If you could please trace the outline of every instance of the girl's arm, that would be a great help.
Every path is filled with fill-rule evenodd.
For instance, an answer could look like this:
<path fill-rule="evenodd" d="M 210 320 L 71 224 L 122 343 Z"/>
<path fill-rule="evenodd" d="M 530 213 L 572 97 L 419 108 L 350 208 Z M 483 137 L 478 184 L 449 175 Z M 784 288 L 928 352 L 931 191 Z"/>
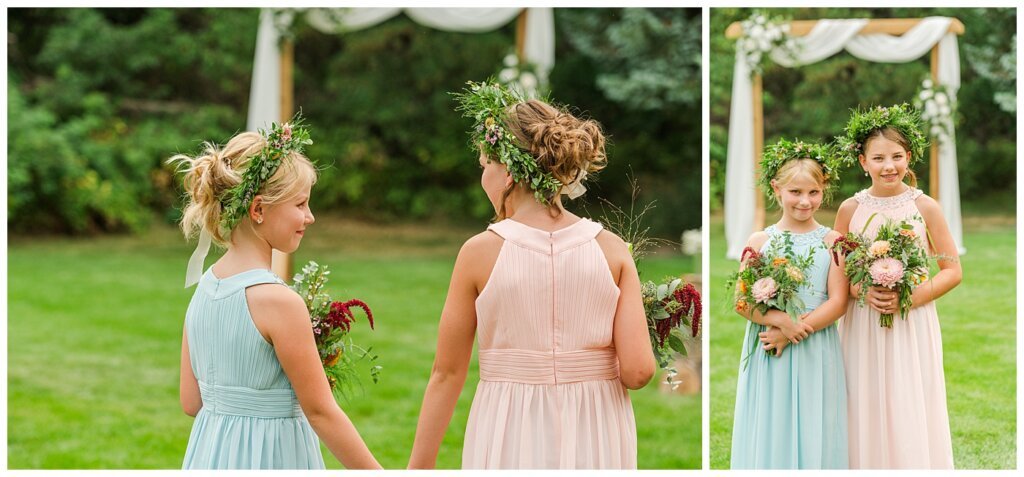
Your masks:
<path fill-rule="evenodd" d="M 841 236 L 849 232 L 850 232 L 849 228 L 852 217 L 858 206 L 859 205 L 855 198 L 852 197 L 845 200 L 840 206 L 837 212 L 833 229 L 834 232 Z"/>
<path fill-rule="evenodd" d="M 180 370 L 179 397 L 182 408 L 185 413 L 190 416 L 195 417 L 202 407 L 202 401 L 198 383 L 191 368 L 189 347 L 187 340 L 187 333 L 183 330 Z"/>
<path fill-rule="evenodd" d="M 331 452 L 347 469 L 380 469 L 381 467 L 369 450 L 353 424 L 338 405 L 330 389 L 314 339 L 311 320 L 302 298 L 285 286 L 274 284 L 264 284 L 247 288 L 246 293 L 253 321 L 272 345 L 284 371 L 292 385 L 303 412 L 317 434 Z"/>
<path fill-rule="evenodd" d="M 859 204 L 856 199 L 851 197 L 845 200 L 838 209 L 833 230 L 840 235 L 844 235 L 850 232 L 849 228 L 852 217 Z M 860 286 L 856 284 L 848 284 L 848 294 L 854 298 L 859 298 L 860 294 Z M 831 289 L 830 294 L 831 297 Z"/>
<path fill-rule="evenodd" d="M 912 306 L 917 307 L 928 303 L 939 298 L 960 284 L 962 277 L 962 269 L 958 258 L 959 254 L 942 212 L 941 207 L 934 199 L 926 195 L 922 195 L 915 201 L 926 224 L 930 237 L 926 236 L 935 252 L 941 257 L 938 261 L 939 272 L 915 288 L 911 296 Z"/>
<path fill-rule="evenodd" d="M 409 463 L 409 469 L 425 469 L 434 468 L 441 443 L 464 385 L 471 356 L 476 327 L 475 301 L 487 280 L 481 273 L 481 268 L 487 268 L 485 276 L 489 276 L 501 247 L 502 239 L 491 232 L 485 232 L 470 239 L 462 248 L 456 260 L 447 297 L 440 319 L 436 357 L 424 395 Z M 489 263 L 490 267 L 480 266 Z"/>
<path fill-rule="evenodd" d="M 815 332 L 831 325 L 845 314 L 849 297 L 849 282 L 844 273 L 843 262 L 844 258 L 840 256 L 840 265 L 830 260 L 827 285 L 828 299 L 814 310 L 802 317 L 802 321 L 812 326 Z M 826 238 L 826 242 L 829 248 L 840 235 L 833 230 Z"/>
<path fill-rule="evenodd" d="M 640 282 L 637 269 L 624 241 L 610 232 L 601 232 L 598 237 L 598 241 L 613 271 L 612 278 L 617 282 L 620 292 L 614 318 L 612 339 L 619 363 L 620 380 L 627 389 L 639 389 L 645 386 L 653 377 L 657 370 L 646 319 Z"/>
<path fill-rule="evenodd" d="M 792 343 L 798 342 L 807 336 L 812 331 L 808 328 L 801 331 L 800 324 L 796 322 L 786 313 L 780 310 L 772 309 L 763 314 L 755 308 L 747 311 L 743 311 L 737 310 L 737 313 L 754 323 L 770 327 L 778 328 L 781 331 L 788 331 L 800 338 Z"/>

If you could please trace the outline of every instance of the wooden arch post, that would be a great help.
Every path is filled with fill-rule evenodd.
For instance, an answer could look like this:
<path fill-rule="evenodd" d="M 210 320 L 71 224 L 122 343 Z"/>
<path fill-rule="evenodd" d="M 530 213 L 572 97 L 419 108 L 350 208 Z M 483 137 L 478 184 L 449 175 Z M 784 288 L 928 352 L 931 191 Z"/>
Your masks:
<path fill-rule="evenodd" d="M 288 122 L 294 113 L 294 87 L 293 80 L 294 58 L 294 43 L 291 38 L 283 37 L 280 44 L 279 54 L 280 66 L 280 123 Z M 293 269 L 293 255 L 274 250 L 272 254 L 272 271 L 285 281 L 291 281 Z M 521 65 L 525 58 L 525 41 L 528 10 L 524 7 L 517 17 L 515 35 L 515 50 Z"/>
<path fill-rule="evenodd" d="M 525 62 L 525 41 L 528 10 L 524 7 L 518 15 L 516 20 L 515 39 L 515 51 L 520 65 Z"/>
<path fill-rule="evenodd" d="M 285 37 L 281 39 L 279 52 L 280 66 L 280 123 L 288 122 L 292 117 L 294 109 L 294 92 L 293 79 L 294 57 L 294 43 L 292 39 Z M 272 251 L 272 271 L 287 283 L 291 281 L 293 269 L 293 255 L 276 250 Z"/>
<path fill-rule="evenodd" d="M 753 156 L 755 177 L 759 172 L 760 156 L 764 147 L 763 99 L 762 76 L 756 73 L 752 79 L 752 90 L 754 133 L 754 152 Z M 859 31 L 857 35 L 877 34 L 902 35 L 920 23 L 923 19 L 872 19 Z M 930 147 L 929 193 L 934 199 L 939 200 L 939 182 L 938 145 L 934 142 Z M 790 35 L 796 37 L 805 36 L 811 32 L 818 20 L 799 20 L 790 22 Z M 754 230 L 762 230 L 765 224 L 765 207 L 763 195 L 758 193 L 756 197 L 754 219 Z M 930 53 L 930 71 L 933 84 L 938 85 L 939 59 L 939 45 L 935 44 Z M 733 22 L 726 30 L 726 38 L 737 39 L 744 33 L 740 22 Z M 963 36 L 965 30 L 962 22 L 953 17 L 948 32 Z"/>

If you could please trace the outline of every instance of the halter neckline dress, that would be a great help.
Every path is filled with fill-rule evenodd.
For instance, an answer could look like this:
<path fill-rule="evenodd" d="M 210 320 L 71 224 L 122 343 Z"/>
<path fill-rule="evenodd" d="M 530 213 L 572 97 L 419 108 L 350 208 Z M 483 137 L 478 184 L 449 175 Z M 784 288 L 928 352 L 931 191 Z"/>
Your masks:
<path fill-rule="evenodd" d="M 613 347 L 612 334 L 619 293 L 607 261 L 596 239 L 603 226 L 587 219 L 550 233 L 507 218 L 487 228 L 505 240 L 488 281 L 476 301 L 480 378 L 468 420 L 463 453 L 463 468 L 482 469 L 636 469 L 636 430 L 630 398 L 618 375 L 618 359 Z"/>

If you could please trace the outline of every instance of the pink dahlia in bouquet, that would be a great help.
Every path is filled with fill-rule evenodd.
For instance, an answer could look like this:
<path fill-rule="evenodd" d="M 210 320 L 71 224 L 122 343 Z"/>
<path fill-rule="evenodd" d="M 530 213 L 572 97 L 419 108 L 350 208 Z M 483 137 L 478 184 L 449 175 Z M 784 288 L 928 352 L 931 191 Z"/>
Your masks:
<path fill-rule="evenodd" d="M 911 305 L 911 295 L 914 288 L 928 278 L 928 267 L 929 257 L 913 227 L 912 221 L 920 221 L 919 216 L 898 222 L 888 221 L 880 226 L 876 235 L 873 239 L 866 237 L 864 231 L 876 215 L 872 215 L 859 234 L 851 232 L 836 240 L 832 248 L 833 258 L 838 265 L 840 255 L 845 258 L 844 272 L 853 284 L 859 284 L 862 290 L 857 302 L 863 307 L 869 286 L 877 286 L 887 288 L 896 292 L 898 296 L 898 306 L 901 319 L 905 319 Z M 882 313 L 879 319 L 880 327 L 892 328 L 894 314 Z"/>
<path fill-rule="evenodd" d="M 768 276 L 759 279 L 752 284 L 751 289 L 751 294 L 756 303 L 765 304 L 777 295 L 778 289 L 778 285 L 772 277 Z"/>
<path fill-rule="evenodd" d="M 874 283 L 887 288 L 892 288 L 896 286 L 903 277 L 904 267 L 900 261 L 894 258 L 886 257 L 875 260 L 869 267 L 869 273 Z"/>
<path fill-rule="evenodd" d="M 374 383 L 378 382 L 382 366 L 375 364 L 377 356 L 371 353 L 372 348 L 364 348 L 356 344 L 349 336 L 352 325 L 356 320 L 355 309 L 361 309 L 366 316 L 370 329 L 374 327 L 373 315 L 368 305 L 361 300 L 335 301 L 326 293 L 325 288 L 330 272 L 327 266 L 311 261 L 303 267 L 301 274 L 295 275 L 292 287 L 303 299 L 310 314 L 315 342 L 329 383 L 333 392 L 340 397 L 347 398 L 352 390 L 361 383 L 357 364 L 364 360 L 368 361 L 370 374 Z"/>
<path fill-rule="evenodd" d="M 783 311 L 796 322 L 805 310 L 805 305 L 796 292 L 805 284 L 805 278 L 813 260 L 810 251 L 802 256 L 794 253 L 791 233 L 784 232 L 779 240 L 775 240 L 763 254 L 747 246 L 741 254 L 742 268 L 727 280 L 727 288 L 734 292 L 734 309 L 741 313 L 748 313 L 756 310 L 763 315 L 772 309 Z M 774 350 L 767 350 L 768 354 L 774 354 Z M 758 342 L 754 341 L 753 346 L 757 346 Z"/>

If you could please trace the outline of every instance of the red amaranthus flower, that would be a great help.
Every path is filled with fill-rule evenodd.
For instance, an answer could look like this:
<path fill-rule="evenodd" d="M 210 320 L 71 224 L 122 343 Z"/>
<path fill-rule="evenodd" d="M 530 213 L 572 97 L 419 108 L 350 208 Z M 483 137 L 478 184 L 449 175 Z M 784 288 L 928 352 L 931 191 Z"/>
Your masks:
<path fill-rule="evenodd" d="M 326 320 L 331 328 L 341 328 L 345 331 L 348 332 L 355 317 L 350 308 L 353 307 L 358 307 L 363 309 L 367 316 L 370 328 L 374 329 L 374 324 L 372 312 L 366 303 L 357 299 L 353 299 L 345 302 L 336 301 L 331 303 L 330 308 Z"/>
<path fill-rule="evenodd" d="M 845 257 L 862 245 L 855 239 L 846 234 L 836 239 L 831 248 L 833 260 L 838 267 L 839 263 L 839 254 L 841 253 Z"/>
<path fill-rule="evenodd" d="M 700 292 L 691 284 L 687 283 L 684 287 L 677 289 L 675 293 L 677 299 L 682 305 L 682 310 L 689 310 L 692 306 L 691 332 L 691 336 L 695 337 L 699 334 L 701 327 L 702 308 Z"/>
<path fill-rule="evenodd" d="M 682 321 L 682 317 L 690 311 L 692 306 L 693 313 L 691 324 L 692 337 L 696 337 L 699 332 L 701 324 L 700 320 L 702 309 L 700 298 L 700 294 L 692 284 L 688 283 L 676 289 L 672 294 L 663 300 L 662 304 L 670 315 L 669 318 L 656 322 L 656 329 L 660 346 L 664 344 L 672 329 L 678 326 Z M 672 306 L 673 301 L 679 305 Z"/>
<path fill-rule="evenodd" d="M 755 268 L 761 265 L 762 255 L 761 253 L 751 247 L 745 247 L 741 253 L 740 262 L 747 261 L 747 266 Z"/>

